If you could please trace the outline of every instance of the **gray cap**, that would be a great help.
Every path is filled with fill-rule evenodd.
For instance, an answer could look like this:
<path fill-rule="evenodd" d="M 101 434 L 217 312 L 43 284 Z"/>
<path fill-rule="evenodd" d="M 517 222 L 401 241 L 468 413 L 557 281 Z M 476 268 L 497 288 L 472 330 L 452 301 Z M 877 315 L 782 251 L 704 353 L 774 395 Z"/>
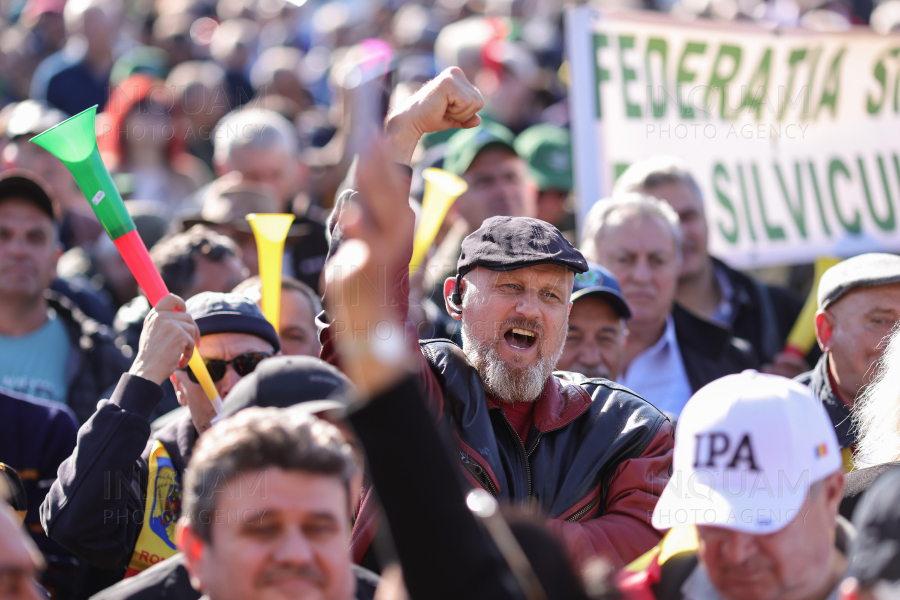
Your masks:
<path fill-rule="evenodd" d="M 822 276 L 818 286 L 817 297 L 819 310 L 823 310 L 853 289 L 860 287 L 872 287 L 900 282 L 900 256 L 884 253 L 867 253 L 846 260 L 828 269 Z"/>

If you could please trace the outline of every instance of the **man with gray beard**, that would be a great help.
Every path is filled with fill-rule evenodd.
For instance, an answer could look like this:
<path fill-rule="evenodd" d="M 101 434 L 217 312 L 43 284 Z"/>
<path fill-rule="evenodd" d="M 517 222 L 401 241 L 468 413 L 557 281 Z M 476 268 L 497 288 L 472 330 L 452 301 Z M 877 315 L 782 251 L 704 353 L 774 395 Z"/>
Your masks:
<path fill-rule="evenodd" d="M 446 279 L 443 289 L 448 313 L 462 324 L 463 349 L 447 340 L 422 341 L 419 384 L 442 428 L 448 432 L 467 481 L 505 502 L 530 507 L 547 516 L 547 527 L 560 538 L 579 568 L 599 556 L 620 568 L 654 546 L 660 538 L 648 520 L 670 473 L 673 448 L 673 427 L 662 413 L 627 389 L 605 379 L 587 379 L 576 373 L 552 373 L 565 342 L 574 276 L 587 270 L 586 260 L 552 225 L 534 218 L 491 217 L 463 241 L 457 276 Z M 334 211 L 331 256 L 342 254 L 325 272 L 326 283 L 340 277 L 340 265 L 357 264 L 380 276 L 353 298 L 326 298 L 326 304 L 339 308 L 344 300 L 354 303 L 354 318 L 319 315 L 322 358 L 349 372 L 358 367 L 353 356 L 375 356 L 387 365 L 404 360 L 403 344 L 416 344 L 415 330 L 408 316 L 408 277 L 415 219 L 408 203 L 408 167 L 375 169 L 361 161 L 358 175 L 362 190 L 343 193 Z M 420 135 L 453 127 L 470 128 L 480 123 L 481 96 L 458 68 L 449 68 L 387 116 L 380 155 L 408 165 Z M 374 566 L 368 551 L 379 524 L 368 492 L 351 533 L 351 552 L 357 563 Z M 334 353 L 334 337 L 350 338 L 348 347 L 358 346 L 357 354 Z M 357 238 L 361 229 L 368 229 L 369 246 L 379 252 L 358 254 Z M 385 304 L 395 309 L 393 322 L 383 322 L 374 307 Z M 373 337 L 366 336 L 371 321 L 378 323 Z"/>

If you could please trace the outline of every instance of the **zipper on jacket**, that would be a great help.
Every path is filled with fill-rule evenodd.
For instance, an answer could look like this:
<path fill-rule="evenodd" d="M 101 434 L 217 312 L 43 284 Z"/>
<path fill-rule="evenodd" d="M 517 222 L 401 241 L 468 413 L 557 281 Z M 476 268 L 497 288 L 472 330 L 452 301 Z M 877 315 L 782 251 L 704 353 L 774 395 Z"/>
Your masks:
<path fill-rule="evenodd" d="M 602 496 L 598 495 L 598 496 L 584 507 L 566 519 L 567 522 L 574 522 L 580 519 L 594 508 L 599 502 Z"/>
<path fill-rule="evenodd" d="M 469 472 L 493 497 L 499 497 L 499 491 L 494 484 L 488 472 L 466 453 L 459 449 L 460 459 L 464 466 Z"/>
<path fill-rule="evenodd" d="M 501 411 L 508 426 L 514 435 L 524 458 L 526 470 L 527 492 L 526 502 L 530 505 L 532 501 L 532 480 L 529 457 L 530 453 L 526 451 L 523 441 L 511 424 L 505 412 L 501 407 Z M 535 444 L 534 448 L 532 448 L 532 452 L 539 442 L 539 439 Z"/>

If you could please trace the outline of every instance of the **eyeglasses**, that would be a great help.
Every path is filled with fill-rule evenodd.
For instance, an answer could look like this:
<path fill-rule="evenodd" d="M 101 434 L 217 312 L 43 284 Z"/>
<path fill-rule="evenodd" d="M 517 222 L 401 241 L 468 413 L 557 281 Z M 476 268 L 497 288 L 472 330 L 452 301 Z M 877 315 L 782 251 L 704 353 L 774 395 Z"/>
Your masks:
<path fill-rule="evenodd" d="M 228 364 L 232 365 L 235 371 L 239 376 L 243 377 L 253 372 L 261 361 L 272 356 L 272 353 L 262 352 L 250 352 L 238 356 L 229 361 L 218 359 L 203 359 L 205 364 L 213 382 L 217 382 L 223 378 L 226 372 Z M 181 370 L 186 371 L 190 380 L 195 383 L 200 383 L 189 366 Z"/>

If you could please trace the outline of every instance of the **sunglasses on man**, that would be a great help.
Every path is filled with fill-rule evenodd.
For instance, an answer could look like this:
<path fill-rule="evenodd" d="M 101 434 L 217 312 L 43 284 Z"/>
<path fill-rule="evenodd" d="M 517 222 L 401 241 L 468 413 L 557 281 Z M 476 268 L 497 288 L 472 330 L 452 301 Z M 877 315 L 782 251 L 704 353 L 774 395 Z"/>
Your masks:
<path fill-rule="evenodd" d="M 235 371 L 239 376 L 243 377 L 253 372 L 261 361 L 272 356 L 272 354 L 267 352 L 250 352 L 240 355 L 228 361 L 219 359 L 203 359 L 211 378 L 213 382 L 218 382 L 224 377 L 229 363 L 233 367 Z M 186 371 L 190 380 L 194 383 L 200 383 L 189 366 L 181 370 Z"/>

